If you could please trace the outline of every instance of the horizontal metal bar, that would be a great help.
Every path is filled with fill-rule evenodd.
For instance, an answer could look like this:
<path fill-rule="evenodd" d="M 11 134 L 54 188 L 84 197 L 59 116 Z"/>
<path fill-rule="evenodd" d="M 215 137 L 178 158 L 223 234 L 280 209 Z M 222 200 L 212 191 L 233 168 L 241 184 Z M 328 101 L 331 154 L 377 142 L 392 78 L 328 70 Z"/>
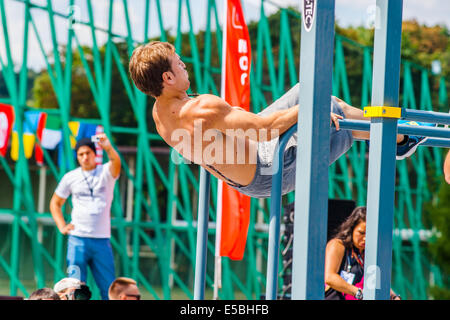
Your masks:
<path fill-rule="evenodd" d="M 398 133 L 401 134 L 421 136 L 450 139 L 450 129 L 448 128 L 432 127 L 420 126 L 398 125 Z M 370 131 L 370 122 L 361 120 L 339 120 L 339 125 L 341 129 L 347 130 Z"/>
<path fill-rule="evenodd" d="M 412 135 L 429 137 L 450 139 L 450 129 L 448 128 L 430 127 L 421 126 L 417 126 L 399 125 L 398 128 L 398 133 L 401 134 Z"/>
<path fill-rule="evenodd" d="M 448 113 L 437 112 L 431 111 L 416 110 L 410 109 L 403 109 L 402 112 L 402 119 L 409 120 L 424 122 L 440 124 L 446 125 L 450 125 L 450 114 Z"/>
<path fill-rule="evenodd" d="M 420 145 L 423 146 L 433 147 L 446 148 L 450 148 L 450 139 L 434 138 L 430 138 Z"/>
<path fill-rule="evenodd" d="M 370 131 L 370 121 L 358 120 L 350 120 L 344 119 L 346 120 L 339 120 L 339 125 L 340 129 L 349 130 L 366 131 Z"/>

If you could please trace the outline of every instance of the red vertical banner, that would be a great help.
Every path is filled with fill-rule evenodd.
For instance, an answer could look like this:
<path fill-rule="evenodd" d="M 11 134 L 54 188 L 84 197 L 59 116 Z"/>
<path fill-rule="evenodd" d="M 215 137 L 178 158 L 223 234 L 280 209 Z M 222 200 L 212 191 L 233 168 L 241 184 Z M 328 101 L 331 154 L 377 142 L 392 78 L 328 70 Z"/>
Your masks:
<path fill-rule="evenodd" d="M 224 58 L 225 68 L 222 80 L 222 85 L 224 89 L 222 92 L 222 96 L 227 102 L 233 106 L 239 106 L 248 111 L 250 110 L 250 76 L 251 54 L 250 40 L 247 26 L 245 22 L 241 5 L 239 0 L 227 0 L 227 13 L 226 34 L 224 34 Z"/>
<path fill-rule="evenodd" d="M 248 111 L 250 110 L 250 77 L 251 55 L 250 39 L 247 26 L 245 22 L 240 0 L 225 0 L 225 22 L 223 40 L 222 75 L 222 96 L 231 106 L 238 106 Z M 241 260 L 244 254 L 250 218 L 250 197 L 245 196 L 221 181 L 219 181 L 218 194 L 217 220 L 218 236 L 216 239 L 216 256 L 226 256 L 234 260 Z"/>
<path fill-rule="evenodd" d="M 5 157 L 7 151 L 9 139 L 11 132 L 14 120 L 14 110 L 12 106 L 0 103 L 0 156 Z"/>

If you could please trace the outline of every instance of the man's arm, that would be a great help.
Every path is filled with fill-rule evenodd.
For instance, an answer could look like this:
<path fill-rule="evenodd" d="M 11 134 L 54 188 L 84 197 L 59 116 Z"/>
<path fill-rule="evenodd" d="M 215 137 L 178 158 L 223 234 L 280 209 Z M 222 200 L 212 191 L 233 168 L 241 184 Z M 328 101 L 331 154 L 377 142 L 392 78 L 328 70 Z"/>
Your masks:
<path fill-rule="evenodd" d="M 62 211 L 62 207 L 65 203 L 66 199 L 60 197 L 55 194 L 54 193 L 50 202 L 50 211 L 53 218 L 59 230 L 62 234 L 67 235 L 70 231 L 74 229 L 74 227 L 71 223 L 67 224 L 66 223 L 64 219 Z"/>
<path fill-rule="evenodd" d="M 121 161 L 119 156 L 115 149 L 112 146 L 109 140 L 106 135 L 107 134 L 101 134 L 97 135 L 100 139 L 98 143 L 105 151 L 106 152 L 111 163 L 110 170 L 110 172 L 114 179 L 115 179 L 119 176 L 121 169 Z"/>
<path fill-rule="evenodd" d="M 450 149 L 449 152 L 447 154 L 444 164 L 444 171 L 445 179 L 448 184 L 450 184 Z"/>
<path fill-rule="evenodd" d="M 202 130 L 215 129 L 227 134 L 227 130 L 242 130 L 245 132 L 248 130 L 254 130 L 255 134 L 254 139 L 250 136 L 248 137 L 253 140 L 262 141 L 271 140 L 282 134 L 297 122 L 298 116 L 298 105 L 284 110 L 280 110 L 263 117 L 236 107 L 231 107 L 227 102 L 220 98 L 213 95 L 201 95 L 193 112 L 193 118 L 197 120 L 202 120 Z"/>

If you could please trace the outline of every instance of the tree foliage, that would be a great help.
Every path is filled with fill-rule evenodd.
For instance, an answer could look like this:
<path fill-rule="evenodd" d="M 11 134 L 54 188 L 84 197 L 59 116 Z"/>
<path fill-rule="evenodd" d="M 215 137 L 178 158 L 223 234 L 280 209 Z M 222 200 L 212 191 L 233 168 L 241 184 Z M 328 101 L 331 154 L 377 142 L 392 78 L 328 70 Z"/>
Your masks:
<path fill-rule="evenodd" d="M 450 186 L 443 179 L 439 189 L 439 192 L 433 202 L 427 205 L 425 212 L 429 217 L 434 228 L 434 237 L 428 246 L 433 262 L 440 266 L 442 274 L 443 287 L 436 286 L 430 290 L 432 295 L 435 299 L 450 299 L 450 272 L 450 191 Z"/>

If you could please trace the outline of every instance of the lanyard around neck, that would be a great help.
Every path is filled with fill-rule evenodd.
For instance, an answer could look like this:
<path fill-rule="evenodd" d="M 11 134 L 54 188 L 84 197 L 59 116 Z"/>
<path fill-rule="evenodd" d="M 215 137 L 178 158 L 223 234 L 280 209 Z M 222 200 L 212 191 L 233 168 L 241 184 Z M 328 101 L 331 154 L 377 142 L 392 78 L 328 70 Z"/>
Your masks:
<path fill-rule="evenodd" d="M 347 254 L 347 271 L 350 272 L 352 266 L 351 265 L 351 258 L 354 257 L 355 257 L 355 259 L 360 266 L 364 268 L 364 261 L 360 253 L 356 253 L 354 249 L 352 248 L 350 254 Z"/>
<path fill-rule="evenodd" d="M 86 183 L 90 192 L 91 197 L 94 198 L 93 193 L 93 186 L 91 186 L 88 180 L 83 171 L 82 169 L 81 172 L 83 176 L 84 180 Z M 95 170 L 97 169 L 94 169 L 94 176 L 95 174 Z"/>

